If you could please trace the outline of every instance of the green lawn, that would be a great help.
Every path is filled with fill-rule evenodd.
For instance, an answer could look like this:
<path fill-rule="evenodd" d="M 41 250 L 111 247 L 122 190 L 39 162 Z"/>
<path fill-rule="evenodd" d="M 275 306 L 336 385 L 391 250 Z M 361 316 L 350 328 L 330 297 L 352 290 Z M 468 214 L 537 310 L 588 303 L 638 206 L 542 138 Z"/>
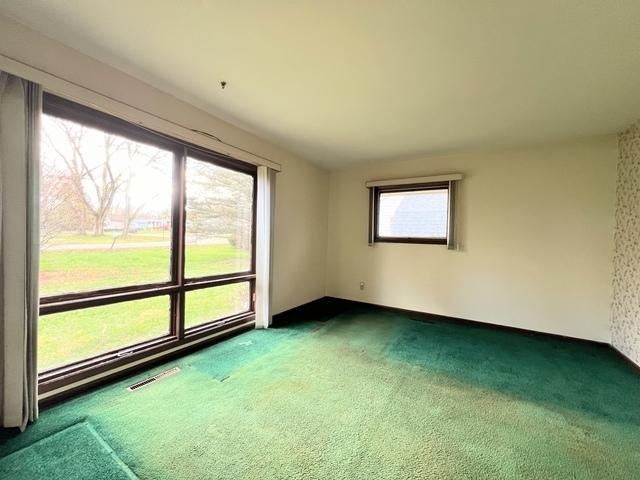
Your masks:
<path fill-rule="evenodd" d="M 39 323 L 39 370 L 75 361 L 167 334 L 169 323 L 169 296 L 153 298 L 75 311 L 42 316 Z M 44 251 L 41 255 L 40 270 L 40 292 L 42 296 L 169 280 L 169 249 L 155 247 L 121 250 Z M 235 284 L 217 288 L 194 291 L 187 294 L 185 309 L 186 325 L 192 326 L 245 310 L 248 300 L 248 284 Z M 229 245 L 195 245 L 186 247 L 186 272 L 189 277 L 219 274 L 249 269 L 250 254 Z"/>
<path fill-rule="evenodd" d="M 99 289 L 146 283 L 164 282 L 170 280 L 170 249 L 165 247 L 99 250 L 42 251 L 40 263 L 40 296 L 47 296 L 64 293 L 88 291 Z M 248 270 L 250 266 L 250 256 L 248 252 L 237 249 L 230 245 L 192 245 L 187 247 L 185 258 L 185 273 L 188 278 Z"/>
<path fill-rule="evenodd" d="M 102 235 L 97 235 L 63 234 L 56 237 L 51 241 L 51 245 L 84 244 L 94 244 L 111 245 L 114 241 L 114 235 L 109 233 Z M 115 244 L 128 243 L 157 242 L 170 240 L 172 234 L 168 231 L 156 230 L 141 230 L 131 234 L 125 239 L 116 236 Z"/>

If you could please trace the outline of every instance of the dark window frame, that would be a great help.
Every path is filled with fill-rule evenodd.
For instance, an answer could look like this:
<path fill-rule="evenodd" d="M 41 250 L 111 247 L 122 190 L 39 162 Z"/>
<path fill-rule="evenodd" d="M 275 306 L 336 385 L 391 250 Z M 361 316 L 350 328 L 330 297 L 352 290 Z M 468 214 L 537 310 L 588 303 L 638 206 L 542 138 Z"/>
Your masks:
<path fill-rule="evenodd" d="M 386 193 L 398 193 L 431 190 L 447 190 L 448 204 L 447 210 L 451 205 L 451 190 L 449 182 L 429 182 L 403 185 L 385 186 L 376 186 L 370 188 L 370 200 L 369 237 L 373 243 L 396 243 L 421 244 L 448 245 L 448 240 L 447 236 L 443 237 L 391 237 L 379 235 L 379 207 L 381 194 Z M 449 212 L 447 212 L 447 222 L 449 222 Z M 447 224 L 447 233 L 448 235 L 449 229 Z"/>
<path fill-rule="evenodd" d="M 249 326 L 255 321 L 256 241 L 257 186 L 257 167 L 247 163 L 145 128 L 110 115 L 45 92 L 43 96 L 43 113 L 75 122 L 135 141 L 171 151 L 173 155 L 173 173 L 171 215 L 170 281 L 125 286 L 41 297 L 40 302 L 40 316 L 161 296 L 169 296 L 170 308 L 167 319 L 169 323 L 167 335 L 99 354 L 82 360 L 38 372 L 39 392 L 45 393 L 93 376 L 143 360 L 198 341 L 210 336 L 218 336 L 223 331 Z M 251 243 L 251 261 L 249 270 L 187 279 L 184 275 L 185 258 L 186 202 L 186 165 L 188 157 L 249 175 L 253 181 Z M 185 293 L 191 290 L 216 287 L 241 282 L 249 282 L 249 310 L 185 329 L 184 322 Z"/>

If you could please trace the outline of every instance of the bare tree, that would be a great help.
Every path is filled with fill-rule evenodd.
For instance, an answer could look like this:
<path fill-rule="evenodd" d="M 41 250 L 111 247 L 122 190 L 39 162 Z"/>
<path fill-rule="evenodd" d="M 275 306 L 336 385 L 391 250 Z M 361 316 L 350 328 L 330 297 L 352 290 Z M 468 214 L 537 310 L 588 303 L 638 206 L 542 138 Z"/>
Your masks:
<path fill-rule="evenodd" d="M 117 172 L 114 163 L 116 155 L 129 142 L 125 140 L 105 132 L 102 135 L 102 153 L 99 157 L 90 160 L 87 156 L 85 140 L 87 132 L 87 128 L 59 119 L 53 120 L 64 135 L 71 149 L 70 154 L 61 151 L 56 141 L 45 131 L 45 136 L 49 146 L 64 163 L 67 168 L 70 182 L 83 204 L 93 217 L 93 233 L 97 236 L 104 234 L 104 226 L 106 218 L 113 204 L 115 195 L 125 180 L 124 171 Z M 89 188 L 84 187 L 88 184 Z"/>
<path fill-rule="evenodd" d="M 73 222 L 74 211 L 73 204 L 73 194 L 68 177 L 48 164 L 43 162 L 41 169 L 40 196 L 40 243 L 42 248 L 45 249 L 51 245 L 52 240 L 64 230 L 69 224 Z"/>
<path fill-rule="evenodd" d="M 165 152 L 157 150 L 152 154 L 141 150 L 138 144 L 127 142 L 127 149 L 128 157 L 127 176 L 124 185 L 124 213 L 123 230 L 121 236 L 124 240 L 128 237 L 133 222 L 148 204 L 159 196 L 158 194 L 146 199 L 138 204 L 134 204 L 131 193 L 132 188 L 136 175 L 136 161 L 141 157 L 146 157 L 144 167 L 152 167 L 156 165 Z"/>

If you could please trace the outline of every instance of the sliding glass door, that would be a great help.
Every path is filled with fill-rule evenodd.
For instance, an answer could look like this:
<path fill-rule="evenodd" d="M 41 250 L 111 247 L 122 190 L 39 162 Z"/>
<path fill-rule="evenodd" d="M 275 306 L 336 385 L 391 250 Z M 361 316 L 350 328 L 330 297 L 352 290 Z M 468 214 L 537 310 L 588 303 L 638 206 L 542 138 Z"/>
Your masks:
<path fill-rule="evenodd" d="M 40 214 L 41 248 L 40 277 L 41 310 L 38 353 L 41 385 L 57 387 L 61 379 L 93 374 L 123 364 L 129 358 L 142 358 L 216 331 L 225 325 L 251 320 L 255 279 L 255 210 L 256 167 L 172 139 L 94 110 L 45 93 L 42 127 Z"/>

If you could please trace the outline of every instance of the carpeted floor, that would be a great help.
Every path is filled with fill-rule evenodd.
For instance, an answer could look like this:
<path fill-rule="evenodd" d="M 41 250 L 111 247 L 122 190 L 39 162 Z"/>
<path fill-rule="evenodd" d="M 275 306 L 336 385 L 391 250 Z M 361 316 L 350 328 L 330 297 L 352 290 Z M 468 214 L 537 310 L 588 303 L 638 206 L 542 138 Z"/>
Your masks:
<path fill-rule="evenodd" d="M 362 309 L 329 320 L 248 333 L 43 411 L 40 420 L 23 434 L 0 439 L 0 478 L 24 479 L 300 479 L 640 479 L 640 376 L 607 348 L 474 326 L 420 322 L 403 315 Z M 182 372 L 134 392 L 125 391 L 126 385 L 178 364 Z"/>

